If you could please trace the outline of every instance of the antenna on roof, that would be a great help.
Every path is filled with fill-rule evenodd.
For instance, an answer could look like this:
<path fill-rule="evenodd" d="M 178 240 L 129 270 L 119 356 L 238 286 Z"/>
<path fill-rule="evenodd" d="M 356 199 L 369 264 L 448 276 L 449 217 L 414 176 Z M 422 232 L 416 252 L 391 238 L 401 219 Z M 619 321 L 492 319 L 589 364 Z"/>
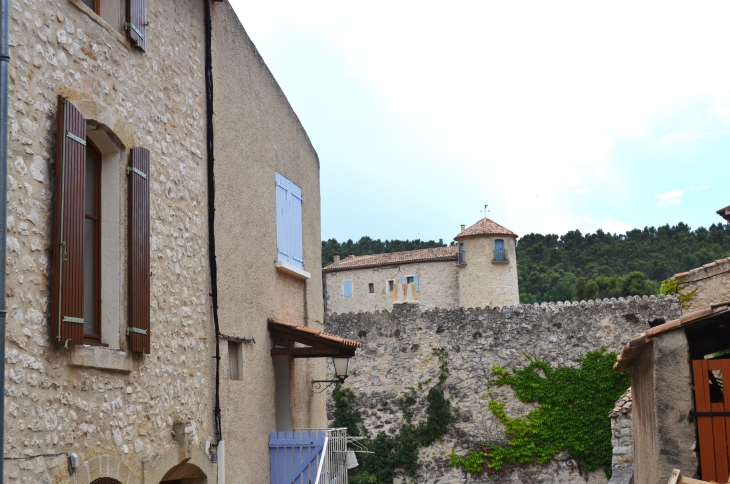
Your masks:
<path fill-rule="evenodd" d="M 488 206 L 486 203 L 484 206 L 484 210 L 479 210 L 484 213 L 484 218 L 486 218 L 486 214 L 491 211 L 488 210 Z"/>

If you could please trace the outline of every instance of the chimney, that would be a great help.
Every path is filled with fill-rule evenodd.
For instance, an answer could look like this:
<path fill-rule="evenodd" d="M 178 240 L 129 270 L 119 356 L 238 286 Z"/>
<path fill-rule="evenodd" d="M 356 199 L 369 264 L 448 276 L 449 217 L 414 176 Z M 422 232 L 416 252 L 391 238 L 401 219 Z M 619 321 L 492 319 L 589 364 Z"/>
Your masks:
<path fill-rule="evenodd" d="M 463 232 L 465 229 L 465 224 L 461 224 L 461 231 Z"/>
<path fill-rule="evenodd" d="M 353 257 L 355 256 L 354 252 L 350 252 L 348 257 Z"/>
<path fill-rule="evenodd" d="M 336 264 L 340 262 L 340 254 L 336 253 L 335 255 L 334 253 L 334 263 Z"/>

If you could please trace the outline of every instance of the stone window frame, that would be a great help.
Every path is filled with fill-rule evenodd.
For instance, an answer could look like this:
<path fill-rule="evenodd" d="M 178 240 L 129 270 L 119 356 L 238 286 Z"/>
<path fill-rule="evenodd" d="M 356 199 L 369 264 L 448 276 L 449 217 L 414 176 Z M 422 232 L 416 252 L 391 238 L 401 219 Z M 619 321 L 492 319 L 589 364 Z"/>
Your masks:
<path fill-rule="evenodd" d="M 132 43 L 120 30 L 109 23 L 92 9 L 85 5 L 82 0 L 69 0 L 67 1 L 83 13 L 117 39 L 117 40 L 128 52 L 132 47 Z M 126 0 L 119 0 L 122 2 L 126 4 Z"/>
<path fill-rule="evenodd" d="M 385 285 L 386 294 L 392 294 L 396 285 L 395 280 L 396 279 L 387 279 L 386 278 Z"/>
<path fill-rule="evenodd" d="M 375 284 L 373 283 L 368 283 L 368 295 L 370 296 L 374 296 L 375 294 Z"/>

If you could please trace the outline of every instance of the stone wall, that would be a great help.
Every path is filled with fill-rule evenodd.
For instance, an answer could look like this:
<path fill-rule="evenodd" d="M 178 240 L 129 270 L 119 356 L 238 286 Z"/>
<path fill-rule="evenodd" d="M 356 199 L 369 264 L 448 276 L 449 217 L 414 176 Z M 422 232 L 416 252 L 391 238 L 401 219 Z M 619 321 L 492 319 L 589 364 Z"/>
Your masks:
<path fill-rule="evenodd" d="M 421 451 L 421 465 L 416 483 L 450 483 L 465 482 L 464 472 L 448 466 L 448 454 L 453 450 L 462 457 L 482 443 L 505 444 L 507 440 L 503 425 L 486 406 L 492 398 L 506 403 L 505 411 L 512 416 L 525 416 L 533 406 L 521 403 L 510 388 L 489 385 L 489 381 L 494 378 L 491 369 L 494 364 L 507 368 L 520 368 L 529 364 L 523 353 L 549 361 L 553 364 L 574 366 L 586 353 L 604 346 L 618 352 L 630 338 L 648 327 L 648 320 L 661 316 L 671 319 L 679 316 L 679 303 L 676 297 L 660 296 L 656 297 L 635 297 L 585 302 L 511 306 L 500 309 L 441 309 L 422 311 L 412 305 L 398 305 L 390 312 L 326 315 L 325 330 L 361 342 L 365 345 L 351 363 L 351 375 L 345 386 L 354 390 L 367 428 L 373 434 L 381 431 L 395 433 L 401 421 L 398 399 L 407 389 L 436 374 L 438 362 L 432 355 L 432 348 L 445 348 L 449 353 L 450 374 L 446 384 L 447 393 L 459 411 L 458 421 L 452 425 L 443 441 Z M 527 465 L 511 467 L 505 474 L 468 476 L 468 482 L 513 482 L 530 483 L 607 482 L 602 469 L 587 476 L 581 474 L 567 454 L 562 454 L 545 466 Z M 414 407 L 415 419 L 424 418 L 425 401 L 421 400 Z M 331 418 L 333 408 L 331 398 L 327 409 Z"/>
<path fill-rule="evenodd" d="M 205 112 L 203 3 L 197 0 L 147 1 L 147 53 L 135 50 L 116 26 L 109 25 L 77 0 L 11 0 L 10 19 L 8 262 L 8 305 L 5 457 L 31 457 L 38 454 L 78 453 L 83 466 L 99 458 L 117 470 L 125 468 L 124 482 L 140 482 L 145 459 L 151 462 L 180 445 L 172 439 L 174 421 L 184 422 L 185 441 L 198 452 L 213 437 L 211 323 L 205 184 Z M 121 153 L 118 168 L 121 182 L 129 148 L 143 145 L 151 150 L 151 324 L 152 354 L 144 358 L 126 353 L 126 315 L 123 309 L 110 324 L 115 330 L 108 347 L 58 348 L 49 337 L 50 288 L 57 96 L 62 94 L 81 107 L 86 118 L 98 123 L 114 138 Z M 66 455 L 6 461 L 4 482 L 67 482 Z M 122 306 L 126 306 L 125 268 L 119 276 Z M 125 198 L 118 200 L 124 224 Z M 149 464 L 144 475 L 155 475 Z M 126 238 L 120 238 L 123 251 Z"/>
<path fill-rule="evenodd" d="M 701 267 L 673 276 L 676 278 L 683 279 L 678 288 L 679 293 L 685 295 L 694 294 L 683 306 L 683 313 L 706 308 L 713 304 L 730 301 L 730 257 L 705 264 Z"/>
<path fill-rule="evenodd" d="M 614 409 L 608 414 L 611 421 L 612 443 L 613 448 L 612 465 L 612 478 L 609 484 L 631 484 L 633 481 L 633 447 L 631 410 L 633 405 L 631 388 L 629 388 L 616 403 Z"/>

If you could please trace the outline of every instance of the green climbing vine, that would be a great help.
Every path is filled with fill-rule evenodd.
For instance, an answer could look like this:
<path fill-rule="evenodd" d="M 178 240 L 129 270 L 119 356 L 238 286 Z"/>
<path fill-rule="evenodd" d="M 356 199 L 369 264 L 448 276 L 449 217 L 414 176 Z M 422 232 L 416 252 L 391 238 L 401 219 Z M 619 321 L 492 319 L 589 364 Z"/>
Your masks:
<path fill-rule="evenodd" d="M 686 276 L 678 278 L 673 277 L 662 281 L 659 293 L 665 295 L 678 295 L 680 299 L 681 308 L 686 308 L 689 302 L 695 298 L 697 294 L 697 289 L 691 291 L 687 293 L 683 294 L 679 292 L 679 285 L 686 281 Z"/>
<path fill-rule="evenodd" d="M 365 436 L 364 444 L 373 454 L 359 454 L 360 465 L 349 472 L 349 481 L 353 484 L 374 484 L 392 482 L 394 471 L 399 468 L 406 470 L 411 476 L 415 476 L 418 464 L 418 453 L 419 449 L 430 445 L 444 436 L 448 425 L 455 419 L 449 399 L 445 396 L 444 387 L 449 371 L 447 362 L 448 354 L 445 349 L 434 349 L 434 355 L 439 361 L 439 371 L 435 378 L 420 383 L 414 388 L 410 388 L 398 401 L 403 417 L 403 422 L 399 431 L 394 436 L 381 431 L 374 437 L 369 436 L 364 428 L 362 416 L 355 407 L 355 395 L 351 390 L 337 386 L 333 392 L 335 404 L 333 427 L 347 427 L 349 435 Z M 419 394 L 427 389 L 426 400 L 427 404 L 425 421 L 414 423 L 413 418 L 413 408 L 419 399 Z"/>
<path fill-rule="evenodd" d="M 490 473 L 502 470 L 507 463 L 511 464 L 535 462 L 544 464 L 560 451 L 567 450 L 586 472 L 606 465 L 606 473 L 610 472 L 612 451 L 610 421 L 607 417 L 615 402 L 630 385 L 630 375 L 613 371 L 613 365 L 616 360 L 616 354 L 603 348 L 589 353 L 582 359 L 580 368 L 561 367 L 553 368 L 546 362 L 527 357 L 530 363 L 526 368 L 512 371 L 496 366 L 492 369 L 497 378 L 490 383 L 498 385 L 508 385 L 514 388 L 519 399 L 524 402 L 536 402 L 541 404 L 524 418 L 511 418 L 505 411 L 505 404 L 491 399 L 488 406 L 504 424 L 511 439 L 505 447 L 486 443 L 478 450 L 473 450 L 464 458 L 451 451 L 451 464 L 472 473 L 486 471 Z"/>

